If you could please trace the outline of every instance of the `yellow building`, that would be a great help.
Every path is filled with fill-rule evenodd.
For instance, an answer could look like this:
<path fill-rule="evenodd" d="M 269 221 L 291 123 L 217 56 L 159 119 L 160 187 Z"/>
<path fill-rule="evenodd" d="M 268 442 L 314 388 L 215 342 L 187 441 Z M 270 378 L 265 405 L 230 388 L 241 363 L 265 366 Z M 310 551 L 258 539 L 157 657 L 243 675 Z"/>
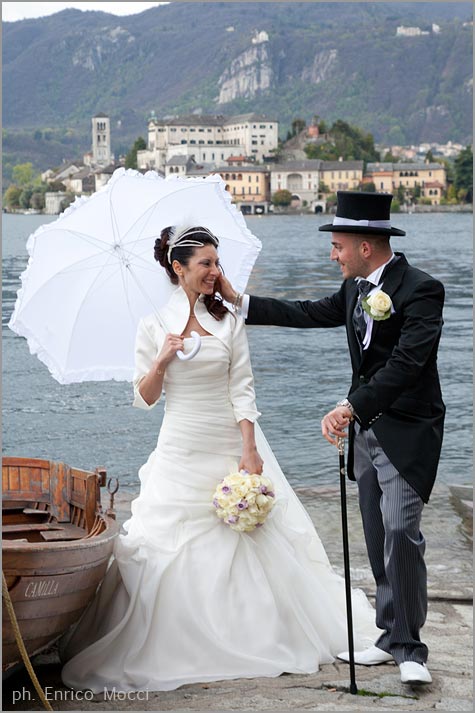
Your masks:
<path fill-rule="evenodd" d="M 388 192 L 393 192 L 400 187 L 407 189 L 413 189 L 418 185 L 421 189 L 421 194 L 425 197 L 436 197 L 439 203 L 442 194 L 446 189 L 446 170 L 443 164 L 435 163 L 391 163 L 368 163 L 366 173 L 366 180 L 370 179 L 375 185 L 377 191 Z M 428 187 L 427 196 L 425 187 L 435 183 L 439 185 Z M 428 191 L 437 189 L 437 195 Z"/>
<path fill-rule="evenodd" d="M 233 167 L 228 166 L 224 167 L 220 167 L 212 171 L 214 173 L 219 173 L 225 182 L 232 197 L 234 203 L 238 204 L 243 213 L 262 213 L 268 211 L 270 200 L 270 171 L 264 167 L 252 166 L 243 166 Z"/>
<path fill-rule="evenodd" d="M 322 161 L 320 168 L 320 183 L 323 182 L 328 189 L 333 193 L 339 190 L 357 190 L 362 180 L 364 163 L 362 160 L 354 161 L 345 161 Z"/>

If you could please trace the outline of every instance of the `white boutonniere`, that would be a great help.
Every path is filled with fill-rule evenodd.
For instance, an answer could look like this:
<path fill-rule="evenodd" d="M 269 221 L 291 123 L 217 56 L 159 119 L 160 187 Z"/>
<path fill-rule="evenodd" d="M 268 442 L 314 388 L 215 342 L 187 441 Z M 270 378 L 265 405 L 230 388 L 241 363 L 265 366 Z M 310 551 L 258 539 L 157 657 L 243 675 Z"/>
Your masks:
<path fill-rule="evenodd" d="M 386 293 L 380 290 L 367 297 L 363 298 L 362 303 L 363 308 L 370 316 L 370 317 L 376 321 L 382 321 L 387 319 L 391 316 L 392 302 L 390 297 Z"/>

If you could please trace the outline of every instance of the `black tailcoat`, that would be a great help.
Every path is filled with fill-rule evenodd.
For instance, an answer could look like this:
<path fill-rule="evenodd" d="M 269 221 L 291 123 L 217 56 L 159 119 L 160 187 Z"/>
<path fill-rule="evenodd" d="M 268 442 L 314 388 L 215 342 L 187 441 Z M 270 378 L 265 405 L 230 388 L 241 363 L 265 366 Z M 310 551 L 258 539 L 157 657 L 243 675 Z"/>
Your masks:
<path fill-rule="evenodd" d="M 437 353 L 443 321 L 444 288 L 442 283 L 420 270 L 409 265 L 403 254 L 395 253 L 400 257 L 388 269 L 384 277 L 382 289 L 391 298 L 395 312 L 386 320 L 374 321 L 370 345 L 362 353 L 353 326 L 352 317 L 357 298 L 357 282 L 353 279 L 345 280 L 339 291 L 318 301 L 285 301 L 251 296 L 247 323 L 303 328 L 318 328 L 346 326 L 353 373 L 351 386 L 348 396 L 363 428 L 373 428 L 381 446 L 391 462 L 422 498 L 427 503 L 435 478 L 441 449 L 445 408 L 442 398 L 437 367 Z M 348 475 L 353 481 L 353 428 L 349 429 Z"/>

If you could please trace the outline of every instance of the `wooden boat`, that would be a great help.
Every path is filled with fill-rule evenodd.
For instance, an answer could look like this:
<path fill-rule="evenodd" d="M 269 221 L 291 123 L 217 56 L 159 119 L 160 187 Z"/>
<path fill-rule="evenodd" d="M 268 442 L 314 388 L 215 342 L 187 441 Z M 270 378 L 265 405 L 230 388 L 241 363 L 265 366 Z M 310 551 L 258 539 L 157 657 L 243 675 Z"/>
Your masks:
<path fill-rule="evenodd" d="M 44 460 L 14 457 L 4 457 L 2 465 L 3 501 L 2 506 L 2 541 L 3 571 L 25 646 L 30 656 L 40 651 L 58 639 L 80 616 L 94 595 L 105 574 L 119 528 L 112 509 L 103 513 L 100 500 L 100 487 L 106 484 L 106 472 L 98 468 L 95 472 L 84 471 L 61 463 Z M 3 670 L 21 660 L 10 619 L 3 602 Z"/>

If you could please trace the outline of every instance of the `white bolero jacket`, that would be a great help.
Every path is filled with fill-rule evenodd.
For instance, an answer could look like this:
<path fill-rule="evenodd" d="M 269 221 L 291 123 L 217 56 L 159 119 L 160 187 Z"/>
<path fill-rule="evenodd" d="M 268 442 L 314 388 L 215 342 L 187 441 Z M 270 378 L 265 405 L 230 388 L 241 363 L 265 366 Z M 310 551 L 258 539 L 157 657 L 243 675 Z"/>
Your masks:
<path fill-rule="evenodd" d="M 220 322 L 210 315 L 204 303 L 204 299 L 201 295 L 195 304 L 194 312 L 199 323 L 205 330 L 222 341 L 227 348 L 230 355 L 229 374 L 229 395 L 237 422 L 246 419 L 254 423 L 261 414 L 256 407 L 254 383 L 244 319 L 229 312 Z M 149 406 L 139 392 L 139 383 L 149 372 L 163 345 L 166 334 L 154 313 L 141 319 L 138 326 L 135 346 L 134 397 L 133 406 L 148 410 L 154 407 L 159 399 Z M 166 306 L 157 311 L 171 334 L 182 334 L 188 321 L 190 312 L 188 298 L 182 287 L 177 287 Z"/>

